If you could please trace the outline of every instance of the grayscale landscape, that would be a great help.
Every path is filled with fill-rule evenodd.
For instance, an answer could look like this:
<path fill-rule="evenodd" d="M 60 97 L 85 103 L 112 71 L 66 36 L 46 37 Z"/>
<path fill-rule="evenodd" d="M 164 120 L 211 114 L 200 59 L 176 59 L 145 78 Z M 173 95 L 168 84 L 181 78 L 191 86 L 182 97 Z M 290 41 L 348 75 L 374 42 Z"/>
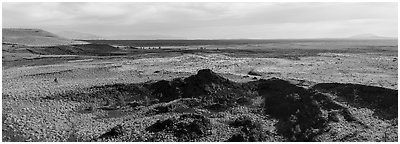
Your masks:
<path fill-rule="evenodd" d="M 3 3 L 2 50 L 2 142 L 225 142 L 394 142 L 398 141 L 398 68 L 397 3 L 108 3 Z"/>

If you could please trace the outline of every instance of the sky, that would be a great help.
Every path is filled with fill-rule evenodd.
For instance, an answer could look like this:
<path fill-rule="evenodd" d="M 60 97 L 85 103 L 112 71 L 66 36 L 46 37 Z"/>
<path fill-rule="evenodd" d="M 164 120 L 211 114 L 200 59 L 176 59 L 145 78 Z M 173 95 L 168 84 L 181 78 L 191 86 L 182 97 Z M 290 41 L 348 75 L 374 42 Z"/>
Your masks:
<path fill-rule="evenodd" d="M 326 38 L 347 37 L 360 34 L 372 34 L 390 37 L 397 37 L 398 25 L 397 3 L 308 3 L 226 3 L 137 3 L 100 3 L 91 2 L 87 3 L 2 3 L 2 28 L 38 28 L 52 32 L 73 31 L 93 34 L 112 39 L 129 39 L 142 36 L 147 37 L 179 38 L 188 39 L 232 39 L 247 38 L 268 39 L 291 38 Z"/>

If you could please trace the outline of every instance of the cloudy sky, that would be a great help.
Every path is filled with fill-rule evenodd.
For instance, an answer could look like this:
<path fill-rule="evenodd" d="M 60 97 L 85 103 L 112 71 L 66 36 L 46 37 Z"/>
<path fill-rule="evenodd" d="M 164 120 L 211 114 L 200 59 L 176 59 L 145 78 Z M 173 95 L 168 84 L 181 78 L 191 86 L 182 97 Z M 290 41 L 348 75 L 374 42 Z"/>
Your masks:
<path fill-rule="evenodd" d="M 137 36 L 148 36 L 154 35 L 166 37 L 174 37 L 191 39 L 246 38 L 311 38 L 344 37 L 360 34 L 369 33 L 384 36 L 397 37 L 397 3 L 2 3 L 2 27 L 23 28 L 39 28 L 53 32 L 66 31 L 74 31 L 95 34 L 110 38 L 123 38 L 128 39 Z"/>

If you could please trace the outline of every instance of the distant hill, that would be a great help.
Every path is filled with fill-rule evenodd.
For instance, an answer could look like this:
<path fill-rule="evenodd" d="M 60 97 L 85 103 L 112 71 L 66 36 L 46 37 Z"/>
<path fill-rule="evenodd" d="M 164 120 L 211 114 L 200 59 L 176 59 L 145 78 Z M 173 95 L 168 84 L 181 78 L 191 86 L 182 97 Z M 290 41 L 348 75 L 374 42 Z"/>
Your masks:
<path fill-rule="evenodd" d="M 116 35 L 114 36 L 110 36 L 106 38 L 109 40 L 171 40 L 184 39 L 186 38 L 180 37 L 169 35 Z"/>
<path fill-rule="evenodd" d="M 87 33 L 84 33 L 72 31 L 64 31 L 56 33 L 58 35 L 65 38 L 77 40 L 101 40 L 106 39 L 101 36 L 96 35 Z"/>
<path fill-rule="evenodd" d="M 391 37 L 386 37 L 380 36 L 373 34 L 358 34 L 360 35 L 355 35 L 347 38 L 352 39 L 395 39 L 397 38 Z"/>
<path fill-rule="evenodd" d="M 39 29 L 32 29 L 12 28 L 3 28 L 2 31 L 2 43 L 15 44 L 29 46 L 54 46 L 63 45 L 84 44 L 89 44 L 86 42 L 80 41 L 76 41 L 71 39 L 59 37 L 58 35 Z"/>

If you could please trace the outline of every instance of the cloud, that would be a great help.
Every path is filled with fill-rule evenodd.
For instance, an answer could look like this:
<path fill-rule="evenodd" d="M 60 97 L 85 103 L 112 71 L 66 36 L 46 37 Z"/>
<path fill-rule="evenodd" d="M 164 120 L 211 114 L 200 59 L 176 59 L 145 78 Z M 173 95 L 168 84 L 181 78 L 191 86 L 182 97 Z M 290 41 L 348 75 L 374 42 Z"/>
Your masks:
<path fill-rule="evenodd" d="M 179 37 L 196 38 L 257 38 L 312 37 L 337 37 L 366 32 L 370 32 L 387 36 L 397 36 L 397 3 L 392 3 L 3 3 L 3 27 L 31 27 L 40 28 L 52 31 L 61 31 L 65 30 L 78 31 L 108 36 L 115 35 L 129 35 L 133 34 L 142 35 L 174 35 Z"/>

